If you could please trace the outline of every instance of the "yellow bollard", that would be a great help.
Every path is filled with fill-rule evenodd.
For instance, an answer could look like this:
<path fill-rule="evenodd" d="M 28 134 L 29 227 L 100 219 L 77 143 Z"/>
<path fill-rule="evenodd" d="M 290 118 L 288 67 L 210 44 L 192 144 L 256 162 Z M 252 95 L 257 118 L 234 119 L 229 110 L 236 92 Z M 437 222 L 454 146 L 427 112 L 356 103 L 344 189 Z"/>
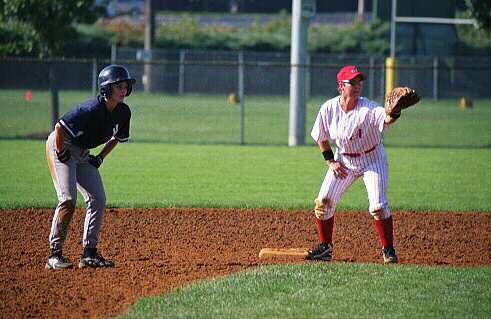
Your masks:
<path fill-rule="evenodd" d="M 228 97 L 228 104 L 236 104 L 241 101 L 240 100 L 240 99 L 237 93 L 233 92 L 234 93 L 230 93 Z"/>
<path fill-rule="evenodd" d="M 471 99 L 465 97 L 461 97 L 459 105 L 460 109 L 465 109 L 474 107 Z"/>
<path fill-rule="evenodd" d="M 397 75 L 396 68 L 397 62 L 395 58 L 388 57 L 387 59 L 386 57 L 386 81 L 385 96 L 387 96 L 392 89 L 397 86 Z"/>

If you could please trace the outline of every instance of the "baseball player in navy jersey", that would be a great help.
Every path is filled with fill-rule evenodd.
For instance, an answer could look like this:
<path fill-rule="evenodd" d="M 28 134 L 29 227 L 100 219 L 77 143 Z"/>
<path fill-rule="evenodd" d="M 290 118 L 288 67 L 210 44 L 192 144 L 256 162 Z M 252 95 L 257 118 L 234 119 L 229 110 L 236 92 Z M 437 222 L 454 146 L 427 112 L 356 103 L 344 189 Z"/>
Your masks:
<path fill-rule="evenodd" d="M 334 213 L 337 203 L 345 192 L 358 178 L 362 177 L 368 194 L 369 208 L 370 213 L 374 220 L 382 246 L 382 254 L 384 263 L 398 263 L 393 243 L 393 220 L 386 196 L 388 181 L 388 159 L 382 143 L 381 133 L 386 132 L 390 125 L 396 121 L 400 114 L 394 114 L 386 115 L 385 109 L 375 102 L 360 96 L 366 75 L 358 70 L 355 66 L 349 65 L 342 68 L 337 75 L 338 90 L 340 95 L 326 101 L 320 108 L 311 133 L 312 138 L 317 142 L 326 162 L 329 167 L 315 202 L 315 214 L 320 240 L 320 244 L 314 249 L 309 251 L 306 259 L 328 261 L 332 260 L 333 246 Z M 336 153 L 332 152 L 330 141 L 336 146 Z"/>
<path fill-rule="evenodd" d="M 80 259 L 79 268 L 92 267 L 110 267 L 115 266 L 113 262 L 102 257 L 97 251 L 98 238 L 104 214 L 106 199 L 103 183 L 98 169 L 106 157 L 119 143 L 128 141 L 129 133 L 131 112 L 129 107 L 124 102 L 125 97 L 130 95 L 135 81 L 124 66 L 116 65 L 109 65 L 99 73 L 100 95 L 84 102 L 65 114 L 56 124 L 54 130 L 47 139 L 46 148 L 47 161 L 59 201 L 55 211 L 49 236 L 51 254 L 46 264 L 46 269 L 62 269 L 74 267 L 70 260 L 62 255 L 62 251 L 69 228 L 69 224 L 75 210 L 77 197 L 77 188 L 82 195 L 87 206 L 83 235 L 83 253 Z M 90 149 L 105 144 L 99 154 L 95 155 L 90 154 Z"/>

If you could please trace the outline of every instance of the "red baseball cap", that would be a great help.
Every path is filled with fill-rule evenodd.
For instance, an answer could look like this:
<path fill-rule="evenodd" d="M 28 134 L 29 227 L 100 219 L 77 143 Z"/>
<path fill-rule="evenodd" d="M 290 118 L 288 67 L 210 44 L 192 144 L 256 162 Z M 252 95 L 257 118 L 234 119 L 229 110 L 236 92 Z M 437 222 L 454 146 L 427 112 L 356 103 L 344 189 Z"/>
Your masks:
<path fill-rule="evenodd" d="M 358 69 L 354 66 L 350 65 L 344 67 L 338 72 L 337 76 L 337 80 L 340 81 L 347 80 L 351 80 L 357 76 L 360 75 L 362 79 L 362 80 L 366 80 L 367 76 L 363 73 L 358 71 Z"/>

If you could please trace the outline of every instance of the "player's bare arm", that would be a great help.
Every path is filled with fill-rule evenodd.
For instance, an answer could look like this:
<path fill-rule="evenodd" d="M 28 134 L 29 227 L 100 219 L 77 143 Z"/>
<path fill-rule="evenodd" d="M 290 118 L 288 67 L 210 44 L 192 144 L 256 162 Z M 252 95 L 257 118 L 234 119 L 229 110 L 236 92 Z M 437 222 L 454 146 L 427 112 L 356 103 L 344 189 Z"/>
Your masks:
<path fill-rule="evenodd" d="M 105 159 L 108 154 L 118 145 L 119 141 L 114 137 L 112 137 L 104 146 L 99 155 L 100 156 L 104 159 Z"/>
<path fill-rule="evenodd" d="M 65 144 L 66 132 L 64 128 L 58 123 L 55 126 L 55 140 L 56 150 L 59 154 L 60 153 L 65 149 Z"/>
<path fill-rule="evenodd" d="M 342 163 L 335 161 L 333 157 L 332 159 L 326 159 L 326 162 L 331 170 L 333 171 L 335 177 L 337 177 L 343 179 L 347 177 L 347 172 L 345 168 L 342 164 Z M 324 152 L 329 151 L 332 153 L 332 150 L 328 141 L 319 141 L 318 144 L 321 151 L 324 155 Z"/>
<path fill-rule="evenodd" d="M 391 124 L 397 121 L 398 119 L 399 118 L 394 118 L 389 115 L 386 115 L 384 122 L 387 124 Z"/>

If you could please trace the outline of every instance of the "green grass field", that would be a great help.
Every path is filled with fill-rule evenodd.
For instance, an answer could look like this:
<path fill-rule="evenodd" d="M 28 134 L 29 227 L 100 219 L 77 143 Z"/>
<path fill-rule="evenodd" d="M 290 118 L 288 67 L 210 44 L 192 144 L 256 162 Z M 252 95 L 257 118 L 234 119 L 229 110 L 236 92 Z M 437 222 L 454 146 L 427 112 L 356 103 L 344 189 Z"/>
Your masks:
<path fill-rule="evenodd" d="M 488 267 L 460 268 L 426 267 L 416 265 L 391 267 L 369 264 L 334 264 L 319 263 L 307 265 L 303 264 L 263 266 L 253 271 L 243 272 L 212 280 L 195 282 L 191 285 L 155 298 L 142 298 L 131 308 L 129 314 L 118 318 L 296 318 L 488 318 L 491 311 L 491 297 L 489 289 L 491 274 Z"/>
<path fill-rule="evenodd" d="M 311 209 L 326 170 L 326 166 L 317 148 L 309 137 L 310 126 L 323 99 L 310 99 L 307 110 L 306 146 L 291 148 L 286 146 L 288 133 L 288 99 L 281 97 L 246 97 L 245 145 L 239 145 L 239 110 L 237 105 L 227 105 L 225 96 L 180 96 L 135 94 L 127 99 L 133 113 L 130 142 L 119 146 L 105 161 L 101 170 L 110 207 L 243 207 L 293 209 Z M 355 264 L 305 265 L 268 266 L 209 281 L 198 282 L 156 298 L 146 298 L 134 305 L 128 318 L 180 317 L 187 318 L 245 317 L 262 318 L 362 317 L 411 318 L 488 318 L 491 312 L 490 267 L 471 268 L 408 266 L 384 267 L 380 265 Z M 406 112 L 384 137 L 390 168 L 388 197 L 393 210 L 433 211 L 472 211 L 491 212 L 491 100 L 474 101 L 474 109 L 460 110 L 455 100 L 433 102 L 426 100 Z M 49 93 L 34 91 L 32 101 L 25 101 L 23 91 L 1 91 L 0 118 L 0 208 L 55 207 L 56 196 L 46 164 L 43 140 L 25 139 L 27 135 L 50 131 Z M 363 183 L 359 180 L 345 195 L 339 204 L 338 209 L 366 209 L 368 205 Z M 90 95 L 85 92 L 60 92 L 60 116 Z M 84 206 L 80 198 L 77 206 Z"/>
<path fill-rule="evenodd" d="M 105 161 L 100 170 L 104 180 L 109 207 L 222 207 L 296 209 L 311 209 L 327 168 L 316 146 L 292 148 L 285 146 L 190 145 L 184 144 L 131 143 L 119 145 Z M 491 211 L 491 164 L 490 149 L 454 149 L 406 148 L 387 147 L 390 168 L 388 196 L 392 209 L 426 211 Z M 43 141 L 19 140 L 0 140 L 0 149 L 6 150 L 0 158 L 0 168 L 2 179 L 0 186 L 0 208 L 55 207 L 57 200 L 46 164 Z M 360 179 L 348 191 L 339 204 L 339 209 L 367 209 L 368 202 L 364 185 Z M 84 204 L 80 197 L 77 205 L 82 208 Z"/>
<path fill-rule="evenodd" d="M 137 92 L 126 99 L 132 110 L 131 135 L 131 142 L 205 144 L 238 144 L 240 140 L 240 112 L 238 104 L 232 105 L 227 104 L 227 96 L 215 95 L 208 96 L 194 95 L 183 96 L 156 94 L 149 95 Z M 448 100 L 436 101 L 424 99 L 420 104 L 405 111 L 401 120 L 396 123 L 385 136 L 385 145 L 393 147 L 438 148 L 451 149 L 460 148 L 464 149 L 491 148 L 491 100 L 474 100 L 474 108 L 467 110 L 459 109 L 457 100 Z M 45 91 L 33 91 L 31 101 L 25 101 L 25 92 L 20 90 L 1 90 L 0 95 L 3 102 L 0 106 L 0 138 L 21 138 L 34 133 L 50 131 L 50 94 Z M 245 143 L 251 145 L 287 145 L 288 137 L 289 106 L 288 97 L 270 97 L 246 96 L 244 100 L 245 105 L 244 132 Z M 91 97 L 89 92 L 81 92 L 61 91 L 59 117 L 84 100 Z M 308 102 L 306 112 L 306 145 L 316 145 L 310 137 L 310 131 L 317 112 L 324 100 L 320 98 L 311 98 Z"/>

